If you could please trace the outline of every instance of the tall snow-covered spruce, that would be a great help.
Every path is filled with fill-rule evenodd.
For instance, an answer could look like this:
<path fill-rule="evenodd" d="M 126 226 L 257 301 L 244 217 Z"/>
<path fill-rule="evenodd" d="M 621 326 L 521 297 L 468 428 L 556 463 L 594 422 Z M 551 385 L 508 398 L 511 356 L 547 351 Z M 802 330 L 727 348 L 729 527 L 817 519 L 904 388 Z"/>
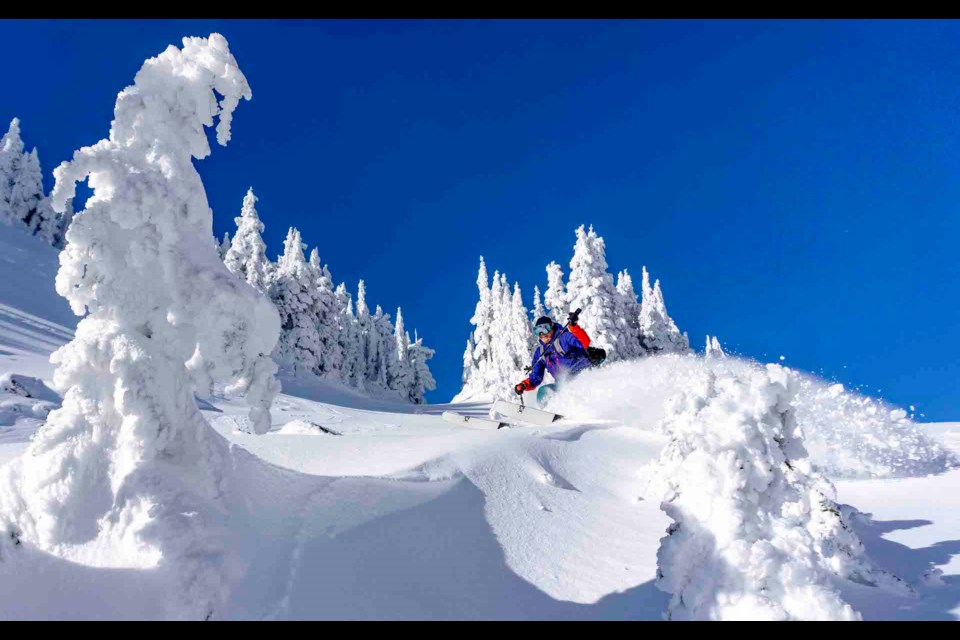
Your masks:
<path fill-rule="evenodd" d="M 264 293 L 268 290 L 272 273 L 272 265 L 266 255 L 266 246 L 262 238 L 264 226 L 259 217 L 256 207 L 257 198 L 251 186 L 244 198 L 240 216 L 235 219 L 237 229 L 224 256 L 224 261 L 228 269 L 250 284 L 259 291 Z"/>
<path fill-rule="evenodd" d="M 55 285 L 81 319 L 74 340 L 54 354 L 56 386 L 64 395 L 62 408 L 51 413 L 25 455 L 3 469 L 0 514 L 5 540 L 13 535 L 43 550 L 69 558 L 94 558 L 98 566 L 148 568 L 170 579 L 167 606 L 170 617 L 205 618 L 220 617 L 236 567 L 223 514 L 244 506 L 235 484 L 227 443 L 209 427 L 196 406 L 194 392 L 209 390 L 216 382 L 247 395 L 253 431 L 269 429 L 269 407 L 278 389 L 270 354 L 279 334 L 279 322 L 273 306 L 261 294 L 226 271 L 212 243 L 212 216 L 202 182 L 192 162 L 211 154 L 205 130 L 216 122 L 217 143 L 227 145 L 233 112 L 240 100 L 252 97 L 249 86 L 221 34 L 183 40 L 183 49 L 172 46 L 144 63 L 133 83 L 118 95 L 109 137 L 81 150 L 55 170 L 54 205 L 63 210 L 78 181 L 88 178 L 93 194 L 70 226 Z"/>

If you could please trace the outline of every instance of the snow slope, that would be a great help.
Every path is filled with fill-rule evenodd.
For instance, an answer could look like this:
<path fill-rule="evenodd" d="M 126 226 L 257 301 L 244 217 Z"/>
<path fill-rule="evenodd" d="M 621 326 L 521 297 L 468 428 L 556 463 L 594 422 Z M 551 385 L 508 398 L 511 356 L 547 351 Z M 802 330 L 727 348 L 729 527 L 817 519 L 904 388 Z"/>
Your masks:
<path fill-rule="evenodd" d="M 660 428 L 676 393 L 697 368 L 737 369 L 754 365 L 733 360 L 707 363 L 699 358 L 668 357 L 613 365 L 581 377 L 553 403 L 569 417 L 555 426 L 484 431 L 451 426 L 439 418 L 449 408 L 482 416 L 488 409 L 482 404 L 416 406 L 366 398 L 354 391 L 328 383 L 288 380 L 272 409 L 273 429 L 261 437 L 244 432 L 247 408 L 242 399 L 216 395 L 200 402 L 204 415 L 223 440 L 245 504 L 222 513 L 222 524 L 237 562 L 221 619 L 661 619 L 671 597 L 654 586 L 660 542 L 670 522 L 651 490 L 650 470 L 670 438 Z M 864 477 L 836 482 L 839 500 L 863 512 L 853 523 L 873 561 L 915 586 L 915 598 L 837 579 L 842 597 L 867 619 L 960 619 L 960 469 L 948 470 L 927 441 L 911 431 L 920 458 L 911 466 L 886 466 L 907 477 L 876 478 L 875 448 L 859 448 Z M 164 594 L 168 576 L 150 566 L 120 566 L 100 556 L 52 555 L 25 543 L 0 546 L 0 619 L 141 619 L 173 616 Z M 0 242 L 24 251 L 3 251 L 12 261 L 0 262 L 0 303 L 12 310 L 0 326 L 0 370 L 51 380 L 50 349 L 68 340 L 74 319 L 52 289 L 55 255 L 39 243 L 0 226 Z M 8 425 L 0 424 L 0 467 L 19 455 L 42 420 L 23 411 Z M 921 425 L 923 431 L 948 449 L 960 453 L 960 424 Z M 31 407 L 41 400 L 7 392 L 0 400 Z M 891 425 L 851 421 L 873 438 Z M 36 279 L 13 285 L 14 276 L 41 274 Z M 626 389 L 613 386 L 613 378 L 633 381 Z M 856 455 L 842 463 L 856 471 Z"/>

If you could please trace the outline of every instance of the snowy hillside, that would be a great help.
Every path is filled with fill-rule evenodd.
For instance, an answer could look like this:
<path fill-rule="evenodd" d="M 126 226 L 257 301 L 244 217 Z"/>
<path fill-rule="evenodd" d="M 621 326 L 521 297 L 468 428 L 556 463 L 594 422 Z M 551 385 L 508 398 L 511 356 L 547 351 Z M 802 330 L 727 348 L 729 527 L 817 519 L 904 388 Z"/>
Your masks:
<path fill-rule="evenodd" d="M 244 403 L 215 396 L 204 412 L 218 433 L 230 442 L 229 454 L 246 489 L 243 512 L 225 514 L 241 573 L 235 577 L 223 618 L 659 619 L 670 597 L 655 587 L 658 549 L 670 520 L 650 496 L 646 472 L 669 440 L 657 427 L 668 413 L 667 398 L 705 364 L 701 358 L 664 357 L 632 364 L 619 363 L 575 382 L 584 388 L 557 398 L 555 405 L 572 419 L 551 428 L 521 428 L 492 432 L 451 427 L 438 418 L 445 406 L 418 407 L 368 399 L 337 385 L 288 381 L 272 410 L 274 429 L 263 437 L 238 431 L 246 419 Z M 872 558 L 916 587 L 920 597 L 901 596 L 842 580 L 842 597 L 868 619 L 954 618 L 960 616 L 960 562 L 954 537 L 960 528 L 960 505 L 949 502 L 960 493 L 960 470 L 927 477 L 920 469 L 919 477 L 885 480 L 849 480 L 838 483 L 839 499 L 873 515 L 854 520 Z M 21 545 L 23 553 L 4 559 L 0 618 L 150 618 L 174 615 L 163 595 L 163 581 L 147 563 L 105 564 L 99 557 L 67 553 L 60 557 Z M 68 338 L 71 316 L 38 274 L 35 286 L 5 290 L 2 303 L 11 310 L 4 323 L 0 370 L 52 378 L 47 351 Z M 13 282 L 12 274 L 52 273 L 55 256 L 39 242 L 13 231 L 0 235 L 7 257 L 0 282 Z M 22 414 L 18 425 L 0 425 L 0 465 L 22 452 L 39 419 Z M 960 450 L 960 424 L 924 426 L 924 431 L 954 450 Z M 745 368 L 739 361 L 718 361 L 706 366 Z M 936 567 L 945 575 L 925 582 L 923 575 Z M 485 407 L 463 405 L 457 409 L 482 414 Z M 634 381 L 617 388 L 612 379 Z"/>
<path fill-rule="evenodd" d="M 217 142 L 227 144 L 233 111 L 251 92 L 224 38 L 190 38 L 147 62 L 118 100 L 110 137 L 82 150 L 58 171 L 53 204 L 65 204 L 76 182 L 93 173 L 94 196 L 73 221 L 57 284 L 77 311 L 89 311 L 79 323 L 52 288 L 57 256 L 39 241 L 0 226 L 0 589 L 0 619 L 960 619 L 960 467 L 960 424 L 917 425 L 901 410 L 779 366 L 683 352 L 615 362 L 582 374 L 553 398 L 548 408 L 566 416 L 551 426 L 487 430 L 453 426 L 439 417 L 448 408 L 480 417 L 489 411 L 483 403 L 430 406 L 370 397 L 337 382 L 285 377 L 278 395 L 269 355 L 281 332 L 276 312 L 255 289 L 232 277 L 209 240 L 210 210 L 193 163 L 212 152 L 202 129 L 217 120 Z"/>

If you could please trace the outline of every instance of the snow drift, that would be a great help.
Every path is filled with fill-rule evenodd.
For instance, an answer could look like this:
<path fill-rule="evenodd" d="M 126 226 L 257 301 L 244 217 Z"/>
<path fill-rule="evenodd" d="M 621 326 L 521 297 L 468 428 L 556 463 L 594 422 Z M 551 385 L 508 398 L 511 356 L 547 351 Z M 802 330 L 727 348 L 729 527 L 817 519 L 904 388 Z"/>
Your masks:
<path fill-rule="evenodd" d="M 830 477 L 905 477 L 940 473 L 958 464 L 941 445 L 927 436 L 904 412 L 875 399 L 856 394 L 807 374 L 799 374 L 791 404 L 797 424 L 803 433 L 810 458 L 816 469 Z M 691 391 L 693 386 L 707 371 L 719 376 L 744 376 L 762 368 L 758 363 L 732 357 L 707 358 L 689 355 L 663 355 L 615 363 L 582 374 L 550 401 L 549 409 L 569 418 L 588 421 L 609 420 L 644 429 L 662 429 L 673 399 Z"/>

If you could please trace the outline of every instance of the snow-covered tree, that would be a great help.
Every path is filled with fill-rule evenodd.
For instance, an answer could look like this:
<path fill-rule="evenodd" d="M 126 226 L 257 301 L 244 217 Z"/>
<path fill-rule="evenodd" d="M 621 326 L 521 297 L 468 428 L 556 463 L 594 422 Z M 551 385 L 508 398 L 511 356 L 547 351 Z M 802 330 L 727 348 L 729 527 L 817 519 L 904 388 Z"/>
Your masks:
<path fill-rule="evenodd" d="M 508 336 L 514 368 L 518 374 L 522 374 L 524 367 L 529 364 L 536 339 L 533 333 L 527 310 L 523 304 L 522 295 L 519 283 L 515 282 L 509 310 L 510 317 Z"/>
<path fill-rule="evenodd" d="M 339 347 L 343 354 L 343 364 L 340 374 L 340 379 L 344 384 L 357 388 L 363 388 L 366 375 L 366 368 L 363 347 L 359 331 L 359 325 L 355 316 L 352 298 L 344 283 L 340 283 L 335 291 L 335 296 L 337 300 L 337 317 L 338 329 L 337 340 Z"/>
<path fill-rule="evenodd" d="M 282 331 L 275 351 L 277 360 L 295 373 L 320 373 L 321 346 L 317 323 L 318 309 L 315 277 L 304 257 L 304 247 L 299 230 L 290 227 L 284 245 L 284 253 L 280 258 L 269 288 L 270 297 L 279 312 Z"/>
<path fill-rule="evenodd" d="M 632 279 L 627 270 L 622 270 L 618 275 L 616 288 L 618 295 L 618 305 L 617 320 L 623 340 L 620 346 L 620 358 L 634 358 L 643 354 L 643 348 L 641 343 L 640 320 L 641 306 L 633 286 Z"/>
<path fill-rule="evenodd" d="M 401 307 L 398 307 L 397 311 L 394 336 L 396 360 L 397 364 L 396 372 L 391 382 L 391 388 L 408 397 L 414 383 L 414 373 L 410 358 L 410 348 L 411 344 L 409 335 L 405 330 Z"/>
<path fill-rule="evenodd" d="M 576 230 L 577 239 L 574 248 L 574 255 L 570 263 L 570 273 L 567 285 L 567 303 L 570 310 L 582 309 L 580 324 L 590 337 L 592 345 L 606 349 L 609 360 L 619 359 L 629 354 L 622 352 L 623 344 L 628 338 L 622 334 L 618 321 L 618 294 L 611 274 L 607 272 L 604 240 L 595 233 L 592 226 L 587 230 L 582 226 Z"/>
<path fill-rule="evenodd" d="M 534 322 L 539 318 L 547 315 L 546 309 L 541 301 L 541 296 L 539 287 L 535 286 L 534 289 L 534 294 L 533 305 L 530 313 Z"/>
<path fill-rule="evenodd" d="M 422 344 L 422 340 L 415 332 L 415 340 L 410 346 L 410 360 L 413 373 L 408 399 L 415 404 L 421 404 L 425 403 L 424 391 L 433 391 L 436 387 L 436 382 L 426 362 L 436 354 L 434 350 Z"/>
<path fill-rule="evenodd" d="M 24 230 L 30 234 L 39 237 L 48 244 L 55 244 L 59 229 L 58 218 L 44 192 L 42 181 L 42 173 L 37 148 L 25 154 L 20 132 L 20 120 L 14 117 L 7 132 L 0 141 L 0 221 Z"/>
<path fill-rule="evenodd" d="M 63 393 L 63 407 L 51 413 L 23 456 L 0 471 L 0 525 L 5 540 L 13 535 L 46 552 L 79 558 L 95 555 L 99 567 L 156 568 L 158 578 L 173 578 L 166 601 L 171 617 L 215 618 L 221 615 L 235 567 L 223 512 L 245 509 L 228 444 L 206 422 L 195 402 L 195 392 L 207 393 L 216 382 L 247 395 L 252 429 L 260 434 L 269 428 L 269 406 L 278 389 L 269 355 L 279 334 L 278 316 L 270 303 L 227 271 L 210 242 L 213 216 L 193 161 L 211 154 L 205 128 L 215 124 L 218 144 L 228 144 L 233 110 L 252 94 L 223 36 L 213 34 L 208 38 L 184 38 L 182 50 L 172 46 L 144 63 L 133 84 L 118 95 L 109 138 L 79 150 L 55 171 L 54 207 L 62 211 L 80 181 L 88 178 L 93 194 L 71 225 L 56 281 L 57 290 L 82 317 L 73 340 L 54 354 L 56 387 Z"/>
<path fill-rule="evenodd" d="M 675 323 L 667 313 L 659 280 L 651 288 L 648 271 L 643 267 L 642 300 L 640 319 L 641 341 L 647 353 L 690 353 L 689 341 L 686 334 L 681 334 Z"/>
<path fill-rule="evenodd" d="M 266 254 L 266 246 L 261 235 L 264 229 L 255 206 L 258 199 L 250 187 L 244 199 L 240 217 L 235 218 L 237 230 L 225 255 L 224 262 L 229 270 L 261 292 L 266 293 L 270 285 L 272 266 Z"/>
<path fill-rule="evenodd" d="M 228 253 L 231 246 L 231 241 L 229 231 L 225 231 L 222 241 L 217 243 L 218 252 L 222 259 L 226 259 L 226 254 Z"/>
<path fill-rule="evenodd" d="M 711 338 L 708 334 L 706 337 L 705 356 L 708 357 L 725 357 L 725 353 L 718 340 L 715 336 Z"/>
<path fill-rule="evenodd" d="M 548 286 L 544 296 L 544 304 L 550 316 L 556 321 L 561 323 L 565 322 L 569 309 L 567 303 L 567 297 L 566 288 L 563 280 L 564 274 L 561 266 L 555 262 L 551 262 L 546 268 L 548 280 Z"/>
<path fill-rule="evenodd" d="M 372 319 L 372 336 L 376 341 L 373 379 L 377 386 L 382 389 L 391 388 L 391 380 L 397 373 L 395 353 L 394 329 L 389 314 L 385 314 L 378 304 Z"/>
<path fill-rule="evenodd" d="M 40 235 L 42 231 L 48 243 L 52 237 L 55 225 L 55 215 L 52 209 L 46 201 L 42 183 L 42 173 L 36 148 L 29 153 L 24 154 L 11 189 L 10 202 L 11 213 L 17 223 L 21 225 L 32 235 Z"/>
<path fill-rule="evenodd" d="M 320 347 L 320 363 L 319 372 L 326 377 L 339 378 L 344 364 L 344 354 L 337 336 L 339 330 L 338 319 L 338 311 L 339 307 L 337 297 L 334 291 L 329 270 L 325 266 L 321 268 L 318 250 L 314 248 L 311 253 L 309 262 L 310 272 L 315 292 L 315 303 L 314 320 L 316 324 Z"/>
<path fill-rule="evenodd" d="M 20 133 L 20 122 L 18 118 L 13 118 L 6 133 L 0 141 L 0 222 L 13 226 L 19 226 L 20 218 L 11 206 L 11 197 L 23 160 L 23 144 Z"/>

